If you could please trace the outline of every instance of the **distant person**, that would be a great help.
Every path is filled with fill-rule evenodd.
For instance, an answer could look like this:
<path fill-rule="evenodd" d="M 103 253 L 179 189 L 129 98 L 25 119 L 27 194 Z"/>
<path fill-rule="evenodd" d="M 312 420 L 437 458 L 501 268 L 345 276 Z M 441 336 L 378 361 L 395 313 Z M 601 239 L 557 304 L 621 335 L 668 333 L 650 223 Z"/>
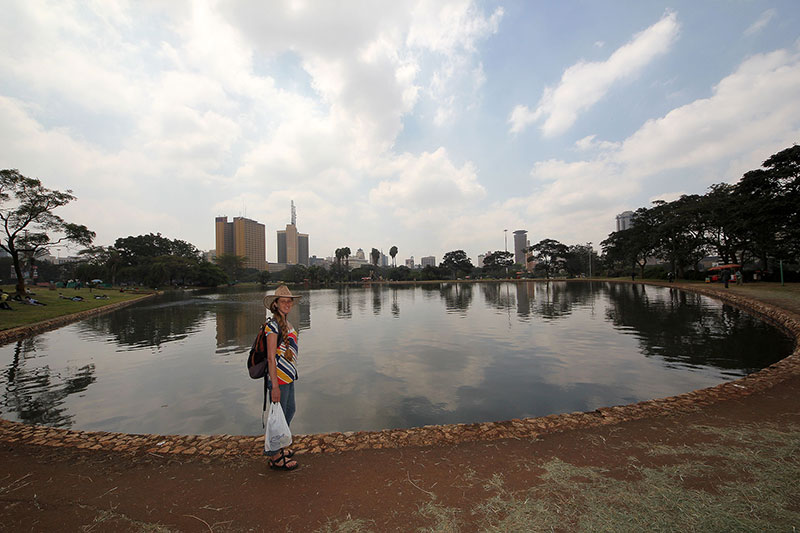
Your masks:
<path fill-rule="evenodd" d="M 670 271 L 667 275 L 668 281 L 669 283 L 673 283 L 674 281 L 674 273 Z"/>
<path fill-rule="evenodd" d="M 726 269 L 723 273 L 723 279 L 725 289 L 729 288 L 730 275 L 730 271 Z"/>
<path fill-rule="evenodd" d="M 736 273 L 736 279 L 737 285 L 742 285 L 743 283 L 743 276 L 741 270 L 737 270 Z"/>
<path fill-rule="evenodd" d="M 298 377 L 296 366 L 298 354 L 297 332 L 288 321 L 288 315 L 299 296 L 294 296 L 285 285 L 280 285 L 275 291 L 267 293 L 263 300 L 265 306 L 272 314 L 265 324 L 268 372 L 266 378 L 271 402 L 280 404 L 288 425 L 290 425 L 296 410 L 294 384 Z M 296 460 L 292 459 L 294 451 L 287 448 L 275 451 L 265 449 L 270 468 L 280 470 L 293 470 L 299 466 Z M 280 333 L 281 341 L 280 345 L 276 342 Z"/>
<path fill-rule="evenodd" d="M 30 305 L 41 306 L 45 306 L 48 305 L 35 299 L 31 296 L 29 295 L 24 298 L 23 303 Z"/>
<path fill-rule="evenodd" d="M 9 294 L 5 292 L 6 291 L 0 289 L 0 309 L 5 310 L 13 310 L 13 309 L 8 302 L 9 296 Z"/>
<path fill-rule="evenodd" d="M 635 271 L 632 271 L 631 273 L 631 277 L 632 281 L 635 281 L 635 277 L 636 275 Z"/>

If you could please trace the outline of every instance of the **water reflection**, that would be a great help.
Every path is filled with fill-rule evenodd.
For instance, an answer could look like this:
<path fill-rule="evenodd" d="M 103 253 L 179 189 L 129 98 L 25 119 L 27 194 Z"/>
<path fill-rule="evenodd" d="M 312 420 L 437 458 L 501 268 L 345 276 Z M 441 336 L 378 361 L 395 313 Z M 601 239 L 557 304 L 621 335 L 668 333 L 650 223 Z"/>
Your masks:
<path fill-rule="evenodd" d="M 14 344 L 12 360 L 5 369 L 4 389 L 2 401 L 3 411 L 13 412 L 19 421 L 27 423 L 44 424 L 56 427 L 71 427 L 74 417 L 65 405 L 65 399 L 72 395 L 85 391 L 88 386 L 96 381 L 94 364 L 89 364 L 78 367 L 72 365 L 56 370 L 51 369 L 48 364 L 37 364 L 36 355 L 37 342 L 35 338 L 19 340 Z"/>
<path fill-rule="evenodd" d="M 672 289 L 631 284 L 513 282 L 351 286 L 303 292 L 288 318 L 301 333 L 296 432 L 345 431 L 504 419 L 579 410 L 666 396 L 715 384 L 763 368 L 792 351 L 792 341 L 770 326 L 736 309 L 701 296 Z M 226 289 L 216 292 L 175 293 L 0 348 L 2 402 L 0 416 L 61 427 L 135 432 L 256 434 L 260 429 L 261 384 L 246 377 L 243 360 L 266 314 L 259 290 Z"/>
<path fill-rule="evenodd" d="M 450 312 L 455 312 L 462 316 L 466 316 L 467 312 L 473 301 L 473 284 L 451 283 L 452 284 L 443 283 L 440 288 L 440 297 L 445 303 L 446 309 Z"/>

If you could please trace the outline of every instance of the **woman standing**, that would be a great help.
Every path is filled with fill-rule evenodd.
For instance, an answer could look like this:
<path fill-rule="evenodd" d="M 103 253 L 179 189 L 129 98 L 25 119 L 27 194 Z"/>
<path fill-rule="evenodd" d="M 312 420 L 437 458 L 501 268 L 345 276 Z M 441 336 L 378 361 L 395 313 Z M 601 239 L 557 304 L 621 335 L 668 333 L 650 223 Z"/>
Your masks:
<path fill-rule="evenodd" d="M 294 296 L 285 285 L 281 285 L 274 291 L 264 296 L 264 305 L 272 313 L 272 317 L 268 319 L 265 327 L 267 348 L 268 385 L 271 402 L 280 404 L 288 425 L 290 424 L 295 412 L 295 402 L 294 383 L 298 378 L 296 366 L 298 352 L 297 333 L 288 320 L 288 315 L 299 296 Z M 291 449 L 285 448 L 275 451 L 264 450 L 268 457 L 270 468 L 281 470 L 292 470 L 298 467 L 297 461 L 291 459 L 294 453 Z M 279 336 L 282 341 L 278 343 Z"/>

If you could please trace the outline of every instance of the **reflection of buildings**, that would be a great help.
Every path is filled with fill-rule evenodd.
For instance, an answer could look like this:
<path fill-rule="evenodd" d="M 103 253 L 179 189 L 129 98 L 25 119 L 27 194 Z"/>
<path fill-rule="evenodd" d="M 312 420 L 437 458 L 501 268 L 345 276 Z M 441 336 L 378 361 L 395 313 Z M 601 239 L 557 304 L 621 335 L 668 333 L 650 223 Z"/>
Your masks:
<path fill-rule="evenodd" d="M 217 348 L 231 347 L 237 349 L 249 347 L 262 324 L 266 321 L 267 316 L 271 316 L 271 312 L 265 311 L 259 297 L 256 305 L 222 305 L 216 306 L 216 344 Z M 288 317 L 290 323 L 299 331 L 309 329 L 311 325 L 310 314 L 310 303 L 308 294 L 303 296 L 294 306 Z"/>
<path fill-rule="evenodd" d="M 292 200 L 291 207 L 291 223 L 286 225 L 286 230 L 277 230 L 277 255 L 279 264 L 290 265 L 301 264 L 309 267 L 309 238 L 308 234 L 298 233 L 296 222 L 296 213 L 294 204 Z"/>
<path fill-rule="evenodd" d="M 245 257 L 244 267 L 261 270 L 266 270 L 266 259 L 265 226 L 255 221 L 242 217 L 234 217 L 233 222 L 228 222 L 227 216 L 215 218 L 216 248 L 216 256 L 225 254 Z"/>

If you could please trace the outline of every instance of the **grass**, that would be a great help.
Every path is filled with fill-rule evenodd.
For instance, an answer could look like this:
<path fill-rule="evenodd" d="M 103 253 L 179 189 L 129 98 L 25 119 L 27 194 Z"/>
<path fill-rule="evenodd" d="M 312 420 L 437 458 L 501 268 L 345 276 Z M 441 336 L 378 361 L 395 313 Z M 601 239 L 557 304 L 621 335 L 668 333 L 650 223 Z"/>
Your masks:
<path fill-rule="evenodd" d="M 696 426 L 686 429 L 706 436 L 701 444 L 690 445 L 647 447 L 646 455 L 662 466 L 647 466 L 631 458 L 626 479 L 618 479 L 599 467 L 576 466 L 556 458 L 541 465 L 546 473 L 531 480 L 527 489 L 510 491 L 505 488 L 502 472 L 483 482 L 488 498 L 467 509 L 449 508 L 437 503 L 435 495 L 418 509 L 415 518 L 426 526 L 416 531 L 435 533 L 451 533 L 459 531 L 483 531 L 493 533 L 545 531 L 590 531 L 607 532 L 630 531 L 680 532 L 705 531 L 795 531 L 800 525 L 800 501 L 796 489 L 800 474 L 800 425 L 752 425 L 742 424 L 731 428 Z M 318 531 L 363 533 L 374 530 L 369 522 L 348 517 Z"/>
<path fill-rule="evenodd" d="M 45 287 L 36 287 L 30 289 L 36 299 L 48 305 L 44 306 L 33 306 L 9 299 L 9 303 L 14 311 L 0 310 L 0 330 L 28 325 L 58 317 L 141 297 L 141 294 L 122 293 L 118 290 L 106 289 L 94 289 L 90 292 L 88 288 L 76 289 L 62 289 L 50 290 Z M 66 297 L 80 296 L 85 299 L 79 302 L 60 298 L 58 294 L 62 294 Z M 11 294 L 15 293 L 15 286 L 7 285 L 2 287 L 7 292 Z M 98 299 L 94 296 L 106 296 L 107 298 Z"/>

